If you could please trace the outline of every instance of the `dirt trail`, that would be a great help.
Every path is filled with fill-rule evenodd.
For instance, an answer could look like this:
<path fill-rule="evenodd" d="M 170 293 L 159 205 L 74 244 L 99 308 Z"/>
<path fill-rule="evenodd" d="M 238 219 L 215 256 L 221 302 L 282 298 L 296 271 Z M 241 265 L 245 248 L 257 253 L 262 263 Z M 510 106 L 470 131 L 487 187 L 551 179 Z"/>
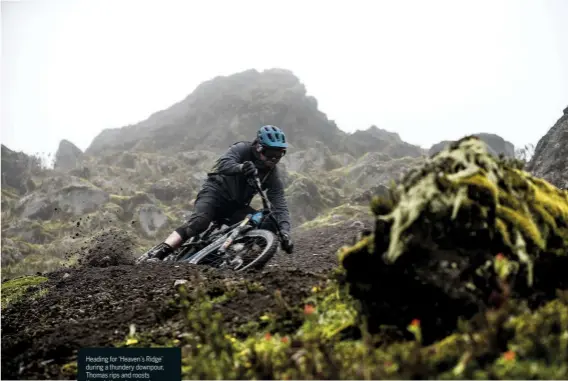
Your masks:
<path fill-rule="evenodd" d="M 27 299 L 9 306 L 2 313 L 2 377 L 11 379 L 50 378 L 61 379 L 60 366 L 71 361 L 80 347 L 109 346 L 126 338 L 130 324 L 135 324 L 138 333 L 152 330 L 155 338 L 157 330 L 170 339 L 183 332 L 184 322 L 181 310 L 167 302 L 175 298 L 177 291 L 173 283 L 181 278 L 187 280 L 190 291 L 200 282 L 212 297 L 222 294 L 229 286 L 245 288 L 244 282 L 263 285 L 254 292 L 239 293 L 216 306 L 222 312 L 228 329 L 235 328 L 277 307 L 274 293 L 278 289 L 287 303 L 294 305 L 301 303 L 314 285 L 326 278 L 329 271 L 337 265 L 336 250 L 344 244 L 350 243 L 361 229 L 360 225 L 349 222 L 339 226 L 319 228 L 295 234 L 296 249 L 292 256 L 280 251 L 263 271 L 238 274 L 189 265 L 150 263 L 138 266 L 130 265 L 126 254 L 129 250 L 122 235 L 107 234 L 98 240 L 77 268 L 60 270 L 46 275 L 49 279 L 42 287 L 48 287 L 47 295 L 34 299 Z M 120 251 L 113 251 L 112 240 L 121 239 Z"/>

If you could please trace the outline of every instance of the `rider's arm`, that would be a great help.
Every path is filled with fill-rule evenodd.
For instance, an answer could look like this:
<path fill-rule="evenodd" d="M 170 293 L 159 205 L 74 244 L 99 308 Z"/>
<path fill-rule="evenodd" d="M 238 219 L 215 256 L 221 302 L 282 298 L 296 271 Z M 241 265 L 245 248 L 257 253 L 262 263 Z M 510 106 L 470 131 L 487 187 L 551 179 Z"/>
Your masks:
<path fill-rule="evenodd" d="M 240 173 L 241 169 L 241 164 L 243 163 L 245 155 L 249 147 L 248 147 L 246 143 L 241 142 L 231 146 L 226 153 L 221 156 L 217 161 L 214 167 L 214 171 L 220 174 L 228 175 Z"/>
<path fill-rule="evenodd" d="M 274 215 L 279 224 L 280 229 L 284 232 L 289 233 L 291 224 L 289 211 L 286 199 L 285 200 L 284 186 L 277 172 L 275 170 L 267 180 L 267 196 L 273 207 Z"/>

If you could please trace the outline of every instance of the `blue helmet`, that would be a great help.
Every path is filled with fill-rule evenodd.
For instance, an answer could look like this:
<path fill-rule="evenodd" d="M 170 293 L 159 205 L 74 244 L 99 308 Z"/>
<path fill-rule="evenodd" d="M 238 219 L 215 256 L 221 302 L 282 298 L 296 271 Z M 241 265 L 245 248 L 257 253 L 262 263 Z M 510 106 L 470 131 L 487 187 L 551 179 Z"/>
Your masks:
<path fill-rule="evenodd" d="M 288 146 L 284 132 L 279 128 L 275 126 L 271 125 L 265 125 L 259 129 L 257 134 L 257 138 L 260 144 L 266 147 L 286 149 Z"/>

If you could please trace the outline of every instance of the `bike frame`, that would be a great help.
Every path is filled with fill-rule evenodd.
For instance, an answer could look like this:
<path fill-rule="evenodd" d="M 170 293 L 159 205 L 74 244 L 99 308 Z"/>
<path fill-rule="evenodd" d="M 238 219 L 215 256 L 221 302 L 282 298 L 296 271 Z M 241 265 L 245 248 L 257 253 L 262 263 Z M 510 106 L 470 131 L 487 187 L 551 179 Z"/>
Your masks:
<path fill-rule="evenodd" d="M 268 217 L 277 229 L 277 235 L 281 242 L 283 241 L 283 235 L 273 214 L 272 208 L 265 191 L 262 190 L 262 185 L 258 175 L 253 178 L 249 178 L 248 182 L 260 196 L 263 204 L 263 209 L 253 214 L 249 214 L 241 221 L 225 228 L 215 234 L 215 236 L 220 235 L 218 238 L 215 238 L 205 245 L 205 247 L 225 237 L 225 241 L 219 249 L 223 256 L 226 251 L 234 241 L 242 232 L 247 230 L 252 227 L 250 223 L 254 215 L 261 212 L 261 217 L 256 226 L 260 226 Z M 213 222 L 204 233 L 198 236 L 199 241 L 194 243 L 194 237 L 180 246 L 183 247 L 194 245 L 201 242 L 205 239 L 209 239 L 209 234 L 216 228 L 217 223 Z M 188 258 L 183 261 L 187 260 L 203 250 L 203 248 L 194 253 Z"/>

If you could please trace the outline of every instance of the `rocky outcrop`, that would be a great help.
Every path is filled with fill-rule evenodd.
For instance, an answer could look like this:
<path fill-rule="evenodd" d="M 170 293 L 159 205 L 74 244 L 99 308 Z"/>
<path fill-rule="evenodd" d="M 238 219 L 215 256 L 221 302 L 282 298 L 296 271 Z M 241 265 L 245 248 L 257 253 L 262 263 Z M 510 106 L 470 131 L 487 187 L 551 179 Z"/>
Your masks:
<path fill-rule="evenodd" d="M 339 150 L 341 142 L 345 134 L 319 110 L 315 98 L 307 96 L 305 87 L 291 71 L 280 69 L 271 69 L 261 72 L 250 70 L 228 76 L 217 77 L 201 84 L 188 97 L 167 109 L 153 114 L 146 120 L 131 126 L 105 130 L 97 136 L 86 151 L 89 154 L 99 154 L 106 150 L 131 150 L 151 152 L 175 152 L 202 149 L 223 149 L 236 141 L 253 139 L 257 129 L 264 124 L 274 124 L 283 128 L 290 138 L 290 143 L 297 149 L 310 148 L 315 141 L 320 141 L 333 150 Z"/>
<path fill-rule="evenodd" d="M 190 197 L 190 196 L 194 190 L 189 183 L 182 183 L 175 180 L 166 179 L 162 179 L 157 182 L 152 184 L 148 192 L 154 195 L 158 200 L 166 202 L 171 202 L 177 197 Z"/>
<path fill-rule="evenodd" d="M 70 141 L 63 139 L 60 143 L 57 151 L 55 157 L 54 169 L 65 171 L 68 171 L 76 168 L 78 161 L 82 154 L 82 151 Z"/>
<path fill-rule="evenodd" d="M 423 159 L 419 157 L 405 157 L 397 159 L 391 159 L 387 154 L 376 152 L 369 152 L 350 165 L 337 169 L 331 173 L 338 179 L 338 183 L 342 183 L 341 187 L 344 191 L 347 198 L 354 203 L 367 203 L 373 194 L 382 194 L 392 182 L 398 180 L 411 169 L 423 162 Z"/>
<path fill-rule="evenodd" d="M 139 207 L 138 212 L 138 219 L 140 227 L 145 235 L 148 237 L 155 237 L 158 232 L 164 227 L 165 227 L 168 221 L 168 218 L 160 208 L 152 204 L 144 204 Z"/>
<path fill-rule="evenodd" d="M 60 175 L 46 179 L 37 190 L 22 198 L 16 206 L 16 210 L 20 218 L 48 220 L 59 214 L 65 214 L 75 216 L 79 216 L 97 210 L 98 207 L 108 201 L 109 197 L 108 193 L 81 179 L 72 176 Z"/>
<path fill-rule="evenodd" d="M 286 188 L 286 196 L 290 211 L 293 226 L 297 226 L 304 222 L 312 219 L 328 208 L 334 207 L 339 204 L 342 197 L 338 190 L 329 186 L 322 181 L 303 175 L 296 175 L 291 181 L 291 185 Z"/>
<path fill-rule="evenodd" d="M 345 154 L 340 157 L 338 157 L 332 153 L 330 149 L 323 143 L 318 141 L 314 143 L 312 147 L 306 150 L 294 151 L 284 157 L 282 161 L 286 166 L 286 170 L 297 172 L 324 171 L 329 171 L 340 167 L 344 165 L 343 163 L 348 163 L 354 161 L 353 157 L 348 154 Z"/>
<path fill-rule="evenodd" d="M 122 214 L 121 212 L 120 218 L 124 221 L 129 221 L 134 218 L 139 207 L 143 205 L 155 205 L 155 200 L 151 196 L 143 192 L 138 192 L 132 196 L 110 195 L 110 202 L 117 205 L 121 207 Z"/>
<path fill-rule="evenodd" d="M 390 132 L 373 125 L 368 130 L 359 130 L 350 135 L 345 138 L 345 144 L 350 153 L 357 157 L 368 152 L 379 152 L 387 155 L 392 158 L 411 157 L 418 157 L 423 155 L 423 150 L 419 147 L 402 141 L 398 133 Z"/>
<path fill-rule="evenodd" d="M 3 145 L 1 145 L 1 170 L 2 174 L 1 179 L 1 185 L 4 190 L 7 187 L 13 188 L 20 195 L 24 194 L 35 189 L 35 185 L 31 177 L 35 174 L 41 171 L 41 162 L 38 158 L 27 155 L 22 152 L 15 152 Z"/>
<path fill-rule="evenodd" d="M 495 134 L 485 133 L 472 134 L 479 138 L 487 145 L 487 149 L 489 153 L 498 156 L 502 154 L 507 157 L 515 157 L 515 149 L 513 144 L 505 140 L 501 137 Z M 431 156 L 439 152 L 454 141 L 443 141 L 433 145 L 428 151 L 428 155 Z"/>
<path fill-rule="evenodd" d="M 533 157 L 527 166 L 527 170 L 537 176 L 545 179 L 559 188 L 568 189 L 568 106 L 564 111 L 563 115 L 557 122 L 538 143 L 535 149 Z"/>

